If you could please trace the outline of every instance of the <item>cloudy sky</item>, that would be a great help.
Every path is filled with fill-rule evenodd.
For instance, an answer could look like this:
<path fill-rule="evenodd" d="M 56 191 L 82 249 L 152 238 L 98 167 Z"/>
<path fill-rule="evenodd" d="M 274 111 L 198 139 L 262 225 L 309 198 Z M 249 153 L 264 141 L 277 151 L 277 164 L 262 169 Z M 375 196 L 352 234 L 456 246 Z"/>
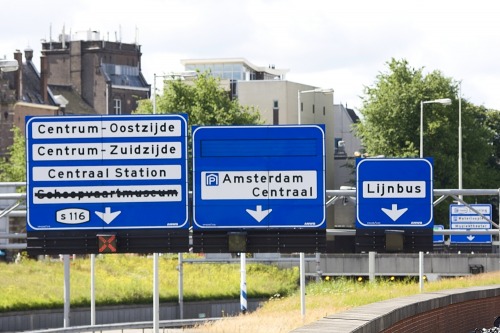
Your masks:
<path fill-rule="evenodd" d="M 66 33 L 90 30 L 100 31 L 102 39 L 114 41 L 118 35 L 124 43 L 138 42 L 142 48 L 142 70 L 149 83 L 153 84 L 153 75 L 182 70 L 180 59 L 219 58 L 244 58 L 258 66 L 274 65 L 281 69 L 288 69 L 287 80 L 335 90 L 335 101 L 356 109 L 360 107 L 363 87 L 372 85 L 377 74 L 387 70 L 386 64 L 392 58 L 408 60 L 413 68 L 424 68 L 425 72 L 440 70 L 445 76 L 462 81 L 462 96 L 473 103 L 500 110 L 500 4 L 493 0 L 466 1 L 462 0 L 355 0 L 343 1 L 321 0 L 73 0 L 28 0 L 18 1 L 2 1 L 0 27 L 0 57 L 12 58 L 15 50 L 30 47 L 35 51 L 35 62 L 39 68 L 41 40 L 57 39 L 64 27 Z"/>

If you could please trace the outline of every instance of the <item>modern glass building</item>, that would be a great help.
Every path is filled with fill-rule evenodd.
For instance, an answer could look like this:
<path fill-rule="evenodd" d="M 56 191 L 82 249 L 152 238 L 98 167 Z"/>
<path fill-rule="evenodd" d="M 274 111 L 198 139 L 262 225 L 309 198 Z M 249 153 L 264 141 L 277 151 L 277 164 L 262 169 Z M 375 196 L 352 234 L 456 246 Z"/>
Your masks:
<path fill-rule="evenodd" d="M 238 98 L 238 92 L 237 81 L 243 81 L 266 80 L 285 80 L 285 74 L 289 71 L 286 69 L 276 69 L 274 65 L 270 65 L 267 67 L 256 66 L 243 58 L 218 58 L 214 59 L 193 59 L 181 60 L 181 64 L 184 66 L 186 71 L 210 72 L 214 77 L 218 77 L 223 81 L 229 81 L 229 85 L 231 90 L 231 98 Z"/>

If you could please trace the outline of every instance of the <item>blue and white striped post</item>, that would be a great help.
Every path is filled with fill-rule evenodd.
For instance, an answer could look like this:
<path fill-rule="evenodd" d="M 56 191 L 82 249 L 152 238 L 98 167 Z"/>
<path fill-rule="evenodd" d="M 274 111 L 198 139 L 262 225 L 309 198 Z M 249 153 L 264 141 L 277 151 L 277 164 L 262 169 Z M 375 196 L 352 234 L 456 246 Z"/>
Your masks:
<path fill-rule="evenodd" d="M 246 277 L 246 253 L 240 253 L 240 263 L 241 267 L 240 284 L 240 308 L 242 313 L 246 313 L 247 309 L 247 298 Z"/>

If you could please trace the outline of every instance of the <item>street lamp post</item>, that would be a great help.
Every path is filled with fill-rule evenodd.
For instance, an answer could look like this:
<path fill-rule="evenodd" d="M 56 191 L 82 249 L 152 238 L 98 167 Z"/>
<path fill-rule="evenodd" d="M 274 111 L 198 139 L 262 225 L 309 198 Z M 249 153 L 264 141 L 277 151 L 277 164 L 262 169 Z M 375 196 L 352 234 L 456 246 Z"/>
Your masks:
<path fill-rule="evenodd" d="M 461 99 L 461 80 L 459 83 L 459 88 L 458 92 L 459 96 L 459 111 L 458 120 L 459 121 L 458 128 L 458 141 L 459 139 L 458 146 L 458 188 L 461 190 L 463 186 L 462 180 L 463 176 L 462 161 L 462 120 Z M 462 195 L 460 195 L 459 198 L 462 199 Z"/>
<path fill-rule="evenodd" d="M 331 88 L 317 88 L 309 90 L 298 91 L 298 119 L 297 119 L 299 126 L 301 123 L 301 94 L 308 93 L 318 93 L 329 94 L 333 94 L 334 90 Z"/>
<path fill-rule="evenodd" d="M 450 98 L 441 98 L 443 99 L 438 99 L 427 101 L 421 101 L 420 124 L 420 158 L 423 158 L 423 105 L 426 104 L 436 103 L 446 105 L 450 105 L 452 101 L 451 100 Z"/>

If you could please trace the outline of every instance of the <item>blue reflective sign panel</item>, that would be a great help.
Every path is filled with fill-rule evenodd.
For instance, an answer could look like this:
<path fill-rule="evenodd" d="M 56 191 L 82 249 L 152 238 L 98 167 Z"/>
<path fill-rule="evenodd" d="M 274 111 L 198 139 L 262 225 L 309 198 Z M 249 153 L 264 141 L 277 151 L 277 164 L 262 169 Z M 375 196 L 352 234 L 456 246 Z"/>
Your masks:
<path fill-rule="evenodd" d="M 194 188 L 193 192 L 194 210 L 193 220 L 195 229 L 289 228 L 325 228 L 325 161 L 324 126 L 314 125 L 284 126 L 234 126 L 198 127 L 193 129 L 193 170 Z"/>
<path fill-rule="evenodd" d="M 476 243 L 492 243 L 492 235 L 488 235 L 474 234 L 474 230 L 489 230 L 493 227 L 491 224 L 485 217 L 491 220 L 492 216 L 492 204 L 471 204 L 472 209 L 465 205 L 452 204 L 450 207 L 450 229 L 455 230 L 467 230 L 472 233 L 468 235 L 450 235 L 450 243 L 463 243 L 467 244 Z M 483 215 L 482 217 L 479 213 Z"/>
<path fill-rule="evenodd" d="M 435 244 L 439 244 L 444 243 L 445 239 L 444 235 L 438 235 L 434 234 L 433 237 L 433 243 Z M 434 225 L 433 230 L 436 231 L 444 230 L 444 226 L 442 225 Z"/>
<path fill-rule="evenodd" d="M 187 115 L 142 115 L 140 116 L 30 117 L 26 119 L 27 181 L 27 202 L 28 206 L 27 231 L 98 229 L 188 228 L 187 155 Z"/>
<path fill-rule="evenodd" d="M 406 159 L 366 158 L 357 160 L 357 217 L 356 224 L 357 228 L 372 227 L 420 227 L 433 228 L 433 171 L 432 160 L 426 159 L 404 158 Z"/>

